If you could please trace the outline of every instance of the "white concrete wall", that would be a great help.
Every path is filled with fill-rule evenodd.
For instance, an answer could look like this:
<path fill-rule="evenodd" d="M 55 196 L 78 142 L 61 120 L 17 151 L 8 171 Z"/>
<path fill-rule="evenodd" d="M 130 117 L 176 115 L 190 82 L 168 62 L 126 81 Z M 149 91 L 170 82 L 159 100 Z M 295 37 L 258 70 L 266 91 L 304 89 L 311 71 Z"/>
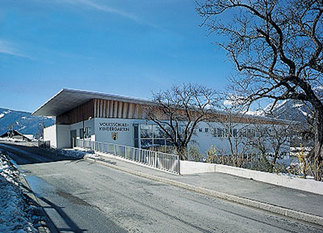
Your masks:
<path fill-rule="evenodd" d="M 57 148 L 69 148 L 71 147 L 70 136 L 70 125 L 56 125 L 57 139 Z"/>
<path fill-rule="evenodd" d="M 254 180 L 276 185 L 294 189 L 310 192 L 318 194 L 323 195 L 323 182 L 319 182 L 311 179 L 305 179 L 293 177 L 286 176 L 281 174 L 276 174 L 258 171 L 230 166 L 218 164 L 212 164 L 199 162 L 185 161 L 180 161 L 180 170 L 182 175 L 189 174 L 193 174 L 211 172 L 219 172 L 237 176 L 242 177 L 249 179 L 251 178 Z"/>
<path fill-rule="evenodd" d="M 276 174 L 264 172 L 256 171 L 248 169 L 233 167 L 225 165 L 216 164 L 215 172 L 219 172 L 234 175 L 250 179 L 251 178 L 255 180 L 276 185 L 282 186 L 295 189 L 306 191 L 323 195 L 323 182 L 319 182 L 314 180 L 291 177 L 286 176 L 281 174 Z"/>
<path fill-rule="evenodd" d="M 44 128 L 44 141 L 50 141 L 50 146 L 54 148 L 58 147 L 57 146 L 57 139 L 56 124 L 53 125 L 46 128 Z"/>
<path fill-rule="evenodd" d="M 133 124 L 138 122 L 138 120 L 125 119 L 103 118 L 95 118 L 94 128 L 95 134 L 95 140 L 101 142 L 105 142 L 119 144 L 121 145 L 134 146 L 134 128 Z M 117 134 L 117 139 L 113 141 L 113 134 Z"/>
<path fill-rule="evenodd" d="M 215 172 L 215 164 L 198 162 L 188 161 L 180 161 L 180 172 L 182 175 L 189 174 L 193 174 L 211 172 Z"/>

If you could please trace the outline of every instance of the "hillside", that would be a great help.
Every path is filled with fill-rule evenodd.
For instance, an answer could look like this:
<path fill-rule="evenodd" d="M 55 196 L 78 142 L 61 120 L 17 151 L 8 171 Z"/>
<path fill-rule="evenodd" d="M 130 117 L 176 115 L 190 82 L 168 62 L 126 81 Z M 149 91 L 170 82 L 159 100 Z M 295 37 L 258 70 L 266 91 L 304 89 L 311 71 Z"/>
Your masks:
<path fill-rule="evenodd" d="M 273 108 L 271 113 L 268 113 L 272 105 L 270 103 L 264 110 L 264 112 L 267 112 L 266 116 L 273 116 L 281 119 L 294 120 L 294 121 L 307 122 L 307 117 L 311 118 L 313 114 L 310 109 L 310 106 L 303 103 L 302 101 L 289 99 L 281 102 L 278 104 Z M 317 87 L 316 92 L 317 96 L 321 98 L 323 101 L 323 87 Z"/>
<path fill-rule="evenodd" d="M 55 120 L 52 118 L 48 117 L 36 116 L 32 116 L 30 112 L 17 111 L 8 109 L 0 108 L 0 134 L 2 134 L 7 131 L 11 125 L 13 125 L 15 130 L 17 130 L 22 133 L 25 134 L 31 134 L 36 135 L 40 128 L 42 122 L 45 126 L 46 127 L 54 124 Z"/>

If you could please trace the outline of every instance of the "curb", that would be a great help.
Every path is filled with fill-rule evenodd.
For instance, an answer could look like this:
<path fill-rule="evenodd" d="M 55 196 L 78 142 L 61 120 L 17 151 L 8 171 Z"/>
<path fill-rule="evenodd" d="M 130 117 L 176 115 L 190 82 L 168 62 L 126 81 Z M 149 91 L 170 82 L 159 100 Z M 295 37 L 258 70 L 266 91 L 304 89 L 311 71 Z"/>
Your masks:
<path fill-rule="evenodd" d="M 323 226 L 323 217 L 318 216 L 278 206 L 271 204 L 265 203 L 258 201 L 229 194 L 217 191 L 199 187 L 192 185 L 169 179 L 147 174 L 140 172 L 118 167 L 118 166 L 111 164 L 105 162 L 97 159 L 88 157 L 84 157 L 84 159 L 95 161 L 95 162 L 114 169 L 145 178 L 155 181 L 167 184 L 181 188 L 198 193 L 206 195 L 212 197 L 218 198 L 232 202 L 255 208 L 270 212 L 276 214 L 307 222 L 312 223 Z"/>
<path fill-rule="evenodd" d="M 20 170 L 18 166 L 11 162 L 13 161 L 9 154 L 8 156 L 10 161 L 13 165 L 19 172 L 19 180 L 24 187 L 21 188 L 24 189 L 25 196 L 26 195 L 31 199 L 36 202 L 38 206 L 40 209 L 41 213 L 46 219 L 39 222 L 41 226 L 37 227 L 37 231 L 40 233 L 54 233 L 58 232 L 58 231 L 55 226 L 51 221 L 49 217 L 41 204 L 38 198 L 34 193 L 31 188 L 25 177 Z"/>
<path fill-rule="evenodd" d="M 48 216 L 40 203 L 38 197 L 32 192 L 27 191 L 29 192 L 25 194 L 29 196 L 29 198 L 30 198 L 36 202 L 41 210 L 41 214 L 42 213 L 44 217 L 45 215 L 46 220 L 43 220 L 39 223 L 41 223 L 41 226 L 37 228 L 38 232 L 41 233 L 48 233 L 55 232 L 53 231 L 51 231 L 48 225 L 49 225 L 48 221 L 50 221 Z M 29 184 L 23 175 L 20 178 L 21 183 L 27 187 L 31 190 Z M 54 231 L 56 232 L 58 232 L 58 231 Z"/>

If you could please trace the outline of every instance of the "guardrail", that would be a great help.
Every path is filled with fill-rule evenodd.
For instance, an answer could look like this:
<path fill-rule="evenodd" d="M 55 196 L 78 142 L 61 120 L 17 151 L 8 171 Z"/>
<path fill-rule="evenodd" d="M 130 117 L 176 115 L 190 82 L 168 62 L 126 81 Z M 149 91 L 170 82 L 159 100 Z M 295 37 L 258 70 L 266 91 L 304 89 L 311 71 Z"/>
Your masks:
<path fill-rule="evenodd" d="M 173 173 L 180 174 L 180 160 L 178 155 L 164 153 L 162 152 L 153 151 L 137 148 L 129 146 L 115 144 L 88 140 L 76 139 L 76 146 L 87 149 L 91 149 L 98 152 L 110 154 L 140 163 L 159 169 L 168 171 Z"/>

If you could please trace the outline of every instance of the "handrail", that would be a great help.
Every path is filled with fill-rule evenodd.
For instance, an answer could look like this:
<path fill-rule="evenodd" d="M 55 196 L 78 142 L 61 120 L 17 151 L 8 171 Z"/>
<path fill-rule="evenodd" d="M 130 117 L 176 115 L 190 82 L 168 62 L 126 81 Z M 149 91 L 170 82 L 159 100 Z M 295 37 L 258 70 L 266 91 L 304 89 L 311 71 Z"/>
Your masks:
<path fill-rule="evenodd" d="M 76 139 L 76 146 L 78 147 L 91 149 L 98 152 L 110 154 L 130 160 L 156 168 L 161 170 L 165 170 L 176 174 L 180 174 L 180 160 L 178 155 L 170 154 L 162 152 L 148 150 L 146 149 L 137 148 L 130 146 L 116 144 L 103 142 L 93 141 L 90 140 Z"/>

